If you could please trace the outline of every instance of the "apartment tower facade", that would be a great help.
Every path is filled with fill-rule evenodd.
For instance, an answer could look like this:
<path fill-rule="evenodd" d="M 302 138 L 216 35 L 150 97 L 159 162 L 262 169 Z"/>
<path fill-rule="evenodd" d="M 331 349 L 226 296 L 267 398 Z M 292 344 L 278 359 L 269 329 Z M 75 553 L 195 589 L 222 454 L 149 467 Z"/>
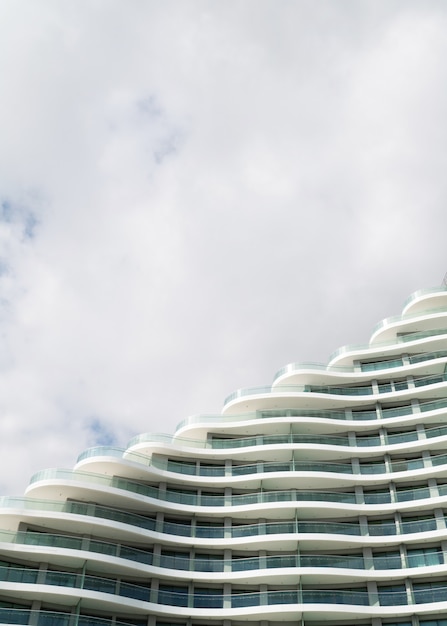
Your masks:
<path fill-rule="evenodd" d="M 253 626 L 447 626 L 447 291 L 445 287 L 413 293 L 400 315 L 380 322 L 367 345 L 341 347 L 326 365 L 292 364 L 279 371 L 272 386 L 238 391 L 227 398 L 221 415 L 192 417 L 182 422 L 173 436 L 140 434 L 124 449 L 101 447 L 84 451 L 73 470 L 44 470 L 34 476 L 23 498 L 2 498 L 0 512 L 0 623 L 42 626 L 239 626 L 248 622 Z"/>

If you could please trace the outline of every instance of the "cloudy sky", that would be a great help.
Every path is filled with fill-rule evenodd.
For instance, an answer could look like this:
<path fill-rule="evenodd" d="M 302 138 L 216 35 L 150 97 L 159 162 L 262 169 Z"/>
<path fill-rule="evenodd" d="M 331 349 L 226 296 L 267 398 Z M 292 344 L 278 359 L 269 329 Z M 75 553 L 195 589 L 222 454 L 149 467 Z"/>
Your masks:
<path fill-rule="evenodd" d="M 99 444 L 123 445 L 138 432 L 172 432 L 179 421 L 191 414 L 220 412 L 224 397 L 237 388 L 269 384 L 276 370 L 291 361 L 325 361 L 339 345 L 367 341 L 376 321 L 399 312 L 407 296 L 416 289 L 440 285 L 447 270 L 446 238 L 447 216 L 447 4 L 442 0 L 162 0 L 0 0 L 0 399 L 1 493 L 21 493 L 33 472 L 46 467 L 71 467 L 82 449 Z"/>

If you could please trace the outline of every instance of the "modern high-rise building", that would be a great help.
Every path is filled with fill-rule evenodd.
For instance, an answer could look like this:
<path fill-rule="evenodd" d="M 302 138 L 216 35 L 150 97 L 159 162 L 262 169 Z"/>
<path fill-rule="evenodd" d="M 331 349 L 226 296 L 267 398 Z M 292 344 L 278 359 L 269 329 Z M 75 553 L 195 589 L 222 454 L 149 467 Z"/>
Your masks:
<path fill-rule="evenodd" d="M 143 434 L 132 440 L 126 449 L 102 447 L 84 451 L 73 470 L 44 470 L 33 477 L 24 498 L 2 498 L 0 510 L 0 623 L 40 626 L 238 626 L 248 622 L 254 626 L 447 626 L 447 291 L 446 287 L 414 293 L 400 315 L 380 322 L 367 345 L 343 347 L 334 354 L 327 365 L 292 364 L 277 373 L 272 386 L 238 391 L 226 399 L 222 415 L 193 417 L 181 423 L 173 437 Z"/>

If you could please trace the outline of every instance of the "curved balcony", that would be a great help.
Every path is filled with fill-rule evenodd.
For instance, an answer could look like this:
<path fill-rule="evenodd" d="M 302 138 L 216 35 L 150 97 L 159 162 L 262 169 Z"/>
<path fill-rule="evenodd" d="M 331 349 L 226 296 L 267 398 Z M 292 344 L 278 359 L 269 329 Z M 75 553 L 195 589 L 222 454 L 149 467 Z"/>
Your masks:
<path fill-rule="evenodd" d="M 148 604 L 148 608 L 158 613 L 163 612 L 156 605 L 167 605 L 171 607 L 184 607 L 189 609 L 193 615 L 198 617 L 205 614 L 203 610 L 210 611 L 209 616 L 217 617 L 222 615 L 221 611 L 215 613 L 212 609 L 240 609 L 248 607 L 261 607 L 285 605 L 295 605 L 296 611 L 302 604 L 302 610 L 306 610 L 306 605 L 324 604 L 327 612 L 333 611 L 333 607 L 338 605 L 372 607 L 372 614 L 376 614 L 377 598 L 381 607 L 409 607 L 420 604 L 431 604 L 447 602 L 447 583 L 440 583 L 436 588 L 422 583 L 415 587 L 412 598 L 408 598 L 405 588 L 400 591 L 388 591 L 379 587 L 378 594 L 369 594 L 365 589 L 355 590 L 333 589 L 286 589 L 278 591 L 253 592 L 224 594 L 222 591 L 210 589 L 197 590 L 189 593 L 186 586 L 175 591 L 171 588 L 165 590 L 162 585 L 159 590 L 152 593 L 151 601 L 142 600 Z M 85 589 L 85 586 L 74 587 L 72 579 L 60 572 L 60 576 L 56 583 L 47 583 L 62 588 L 70 588 Z M 104 584 L 104 588 L 100 590 L 103 594 L 115 593 Z M 5 616 L 11 616 L 12 609 L 7 609 Z M 13 581 L 19 589 L 23 583 Z M 237 615 L 238 611 L 231 611 L 230 615 Z M 64 614 L 68 625 L 69 614 Z M 184 615 L 183 611 L 174 614 Z"/>
<path fill-rule="evenodd" d="M 441 286 L 425 289 L 418 290 L 413 293 L 405 300 L 403 308 L 403 315 L 408 314 L 409 310 L 419 304 L 420 305 L 418 311 L 421 315 L 425 311 L 424 303 L 431 300 L 436 301 L 440 299 L 443 299 L 447 291 L 447 287 L 444 285 Z"/>
<path fill-rule="evenodd" d="M 16 565 L 10 567 L 2 565 L 0 568 L 0 583 L 10 582 L 11 583 L 34 584 L 49 586 L 60 586 L 111 594 L 147 602 L 150 600 L 150 588 L 146 586 L 113 579 L 83 574 L 72 573 L 65 571 L 59 571 L 34 569 Z"/>
<path fill-rule="evenodd" d="M 3 509 L 7 508 L 57 513 L 63 516 L 66 514 L 80 516 L 88 521 L 109 521 L 130 526 L 145 532 L 165 535 L 164 541 L 169 542 L 169 538 L 220 539 L 229 540 L 246 539 L 252 537 L 268 537 L 270 541 L 276 536 L 291 535 L 304 538 L 309 534 L 320 535 L 320 541 L 332 536 L 361 537 L 365 541 L 368 537 L 381 538 L 398 537 L 402 535 L 416 535 L 432 532 L 439 528 L 443 534 L 447 536 L 447 517 L 403 520 L 398 524 L 391 520 L 376 520 L 372 517 L 362 528 L 359 522 L 324 522 L 317 520 L 294 520 L 238 524 L 226 528 L 223 524 L 206 525 L 177 522 L 166 520 L 158 524 L 155 518 L 102 505 L 71 501 L 65 502 L 24 498 L 8 498 L 2 503 Z M 70 548 L 76 548 L 78 542 L 65 535 L 61 536 L 43 533 L 0 531 L 0 541 L 21 543 L 28 541 L 34 544 L 37 540 L 43 545 Z M 105 543 L 90 539 L 90 545 L 97 545 L 99 551 L 103 551 Z M 135 552 L 135 560 L 139 559 L 139 552 Z M 89 551 L 97 551 L 90 547 Z"/>
<path fill-rule="evenodd" d="M 403 443 L 417 443 L 411 448 L 419 450 L 430 447 L 432 438 L 442 438 L 447 436 L 447 425 L 428 428 L 422 431 L 410 430 L 405 432 L 376 434 L 354 436 L 351 440 L 347 433 L 338 435 L 325 435 L 302 433 L 289 433 L 237 438 L 216 438 L 207 441 L 207 447 L 203 451 L 204 456 L 207 451 L 224 450 L 232 451 L 233 459 L 237 460 L 237 451 L 275 445 L 275 450 L 279 451 L 284 447 L 289 450 L 293 444 L 293 450 L 322 453 L 327 457 L 330 451 L 337 448 L 344 448 L 343 452 L 361 457 L 366 455 L 370 456 L 395 451 L 400 452 Z M 131 462 L 147 467 L 152 466 L 152 458 L 155 463 L 164 463 L 160 458 L 157 462 L 152 455 L 135 452 L 130 452 L 124 448 L 105 446 L 98 446 L 87 449 L 78 456 L 77 465 L 92 460 L 102 461 L 110 458 L 117 459 L 117 463 L 122 462 Z M 191 464 L 191 457 L 186 457 L 184 462 L 186 474 L 209 476 L 216 475 L 225 475 L 223 465 L 218 465 L 215 457 L 212 453 L 210 457 L 194 455 L 194 464 L 200 463 L 204 466 L 199 470 L 194 469 Z M 165 456 L 173 453 L 180 454 L 178 450 L 167 449 L 162 451 Z"/>
<path fill-rule="evenodd" d="M 389 374 L 389 370 L 395 370 L 400 368 L 406 370 L 413 366 L 447 357 L 447 350 L 439 350 L 435 351 L 407 356 L 408 363 L 404 363 L 402 357 L 393 358 L 386 360 L 381 359 L 377 361 L 360 363 L 360 369 L 356 369 L 348 366 L 331 366 L 315 363 L 316 364 L 304 363 L 291 363 L 280 369 L 275 375 L 273 385 L 274 387 L 278 380 L 287 374 L 292 375 L 298 373 L 302 370 L 312 370 L 337 377 L 337 375 L 349 373 L 357 379 L 361 376 L 365 377 L 373 372 L 375 376 Z M 188 421 L 184 419 L 184 424 Z"/>
<path fill-rule="evenodd" d="M 0 606 L 0 623 L 5 624 L 16 624 L 24 626 L 30 624 L 39 624 L 39 626 L 79 626 L 116 626 L 135 626 L 135 621 L 127 622 L 121 620 L 109 619 L 84 614 L 76 615 L 65 612 L 50 611 L 41 609 L 35 610 L 24 608 L 6 608 Z"/>
<path fill-rule="evenodd" d="M 142 570 L 141 565 L 150 566 L 166 570 L 165 577 L 172 577 L 174 572 L 218 573 L 243 572 L 289 568 L 295 569 L 301 577 L 306 574 L 305 570 L 309 568 L 360 570 L 368 570 L 371 574 L 371 568 L 377 571 L 422 568 L 446 564 L 442 550 L 438 548 L 423 551 L 419 550 L 409 550 L 405 559 L 394 551 L 388 554 L 376 554 L 366 559 L 363 554 L 352 555 L 332 554 L 282 554 L 263 556 L 238 557 L 229 559 L 211 556 L 207 558 L 188 556 L 154 555 L 152 550 L 144 550 L 125 545 L 83 538 L 78 536 L 69 536 L 30 532 L 11 533 L 9 538 L 14 544 L 31 545 L 44 548 L 58 548 L 58 552 L 63 549 L 66 554 L 82 552 L 83 560 L 88 555 L 103 557 L 112 557 L 137 564 L 132 576 L 137 573 L 146 579 L 150 570 Z M 8 576 L 0 567 L 0 580 L 14 580 L 14 576 L 21 578 L 21 582 L 36 582 L 35 570 L 26 569 L 27 580 L 8 569 Z M 80 582 L 78 575 L 73 575 L 73 586 L 78 587 Z M 132 597 L 137 597 L 141 586 L 136 584 L 137 589 Z M 53 584 L 49 581 L 39 579 L 45 584 Z M 93 588 L 94 581 L 89 583 L 89 589 Z M 47 553 L 47 560 L 52 556 Z M 125 595 L 129 594 L 127 587 Z M 140 596 L 136 599 L 144 599 Z"/>
<path fill-rule="evenodd" d="M 435 345 L 441 340 L 445 341 L 447 332 L 447 329 L 437 329 L 433 331 L 424 331 L 411 333 L 398 337 L 391 341 L 378 342 L 374 344 L 349 344 L 341 347 L 336 350 L 329 356 L 328 367 L 346 367 L 338 363 L 342 357 L 350 357 L 349 360 L 352 364 L 352 359 L 359 360 L 372 359 L 375 355 L 382 358 L 391 357 L 402 352 L 411 352 L 413 347 L 419 349 L 426 344 L 428 344 L 428 351 L 435 351 L 441 349 Z M 432 341 L 425 341 L 422 343 L 423 340 L 434 340 Z"/>
<path fill-rule="evenodd" d="M 273 383 L 278 379 L 285 375 L 298 370 L 308 370 L 318 372 L 322 372 L 331 374 L 335 374 L 339 373 L 344 374 L 358 374 L 352 366 L 338 366 L 330 367 L 325 364 L 317 362 L 297 362 L 288 364 L 277 371 L 274 376 Z"/>
<path fill-rule="evenodd" d="M 406 461 L 391 461 L 387 464 L 383 460 L 370 463 L 361 463 L 354 465 L 350 462 L 317 462 L 296 460 L 279 462 L 258 461 L 254 463 L 231 465 L 211 465 L 206 460 L 201 461 L 178 461 L 156 457 L 150 458 L 140 455 L 140 460 L 135 453 L 128 460 L 141 463 L 147 466 L 167 473 L 189 477 L 196 476 L 204 478 L 217 478 L 221 477 L 226 479 L 243 476 L 250 477 L 254 480 L 259 480 L 259 474 L 265 474 L 282 472 L 326 472 L 338 474 L 363 475 L 387 475 L 421 469 L 426 469 L 428 473 L 432 468 L 447 464 L 447 455 L 436 455 L 424 458 L 416 458 Z M 270 437 L 282 443 L 289 443 L 295 439 L 295 435 L 278 435 Z M 96 453 L 107 452 L 107 448 L 103 450 L 99 449 Z M 447 431 L 447 426 L 437 430 Z M 120 456 L 121 449 L 115 452 Z M 88 458 L 94 456 L 92 451 Z M 416 430 L 413 434 L 417 437 Z M 412 439 L 407 437 L 407 441 Z"/>
<path fill-rule="evenodd" d="M 268 410 L 249 413 L 245 417 L 245 421 L 260 422 L 264 420 L 285 420 L 289 423 L 298 422 L 297 418 L 320 419 L 335 421 L 355 422 L 376 421 L 381 425 L 384 420 L 408 416 L 414 414 L 420 416 L 419 412 L 424 413 L 447 408 L 447 397 L 441 399 L 419 402 L 416 408 L 410 404 L 390 408 L 378 407 L 380 414 L 380 421 L 376 409 L 363 409 L 355 407 L 351 410 L 323 409 L 301 409 L 297 408 L 278 410 Z M 211 440 L 190 438 L 174 435 L 151 433 L 142 433 L 132 438 L 128 443 L 127 454 L 145 454 L 140 452 L 131 450 L 145 443 L 160 444 L 160 447 L 170 446 L 174 449 L 182 447 L 202 449 L 230 447 L 238 447 L 237 443 L 233 446 L 229 444 L 220 444 L 218 440 Z M 226 432 L 230 430 L 234 415 L 225 416 L 220 416 L 218 421 L 231 420 L 226 426 Z M 199 421 L 202 416 L 198 416 L 196 424 L 206 427 L 209 422 L 208 417 L 203 417 L 203 422 Z M 240 441 L 237 439 L 232 439 L 228 438 L 227 441 Z M 355 426 L 362 427 L 361 423 Z M 78 463 L 81 459 L 82 455 L 78 459 Z M 211 422 L 215 421 L 213 416 Z M 243 439 L 250 439 L 250 436 Z"/>
<path fill-rule="evenodd" d="M 380 395 L 386 393 L 395 393 L 401 391 L 414 391 L 405 380 L 394 383 L 389 383 L 379 384 L 375 387 L 371 383 L 367 385 L 359 385 L 351 387 L 344 387 L 325 385 L 283 385 L 275 387 L 262 387 L 256 388 L 240 389 L 232 393 L 225 399 L 224 404 L 228 404 L 235 399 L 250 395 L 285 393 L 312 393 L 336 395 L 349 396 L 363 396 Z M 413 380 L 413 383 L 416 388 L 442 383 L 447 381 L 447 373 L 442 373 Z"/>
<path fill-rule="evenodd" d="M 430 500 L 433 496 L 428 486 L 397 489 L 394 498 L 389 489 L 371 492 L 365 491 L 363 495 L 363 502 L 359 502 L 359 498 L 353 491 L 347 492 L 290 489 L 286 490 L 274 490 L 230 495 L 201 493 L 195 491 L 175 490 L 152 486 L 117 477 L 107 477 L 102 475 L 77 472 L 66 470 L 46 470 L 33 475 L 30 486 L 44 482 L 60 486 L 60 480 L 67 485 L 75 483 L 92 486 L 95 491 L 104 487 L 122 492 L 123 496 L 137 495 L 136 501 L 145 502 L 149 499 L 157 503 L 157 507 L 161 509 L 164 503 L 196 508 L 215 509 L 223 508 L 228 511 L 235 507 L 251 507 L 252 505 L 289 504 L 293 505 L 297 502 L 310 504 L 315 503 L 335 503 L 339 505 L 354 505 L 354 510 L 361 509 L 366 505 L 397 504 L 411 501 Z M 447 485 L 438 485 L 436 497 L 447 498 Z M 171 509 L 170 505 L 167 510 Z"/>
<path fill-rule="evenodd" d="M 389 331 L 393 332 L 398 331 L 404 328 L 413 327 L 411 331 L 426 332 L 431 332 L 430 326 L 433 321 L 437 321 L 441 318 L 446 315 L 446 311 L 445 307 L 438 307 L 423 311 L 423 313 L 417 312 L 404 315 L 404 314 L 388 317 L 379 322 L 373 329 L 372 335 L 370 341 L 370 346 L 374 346 L 380 334 Z M 387 337 L 379 341 L 380 344 L 390 339 Z"/>

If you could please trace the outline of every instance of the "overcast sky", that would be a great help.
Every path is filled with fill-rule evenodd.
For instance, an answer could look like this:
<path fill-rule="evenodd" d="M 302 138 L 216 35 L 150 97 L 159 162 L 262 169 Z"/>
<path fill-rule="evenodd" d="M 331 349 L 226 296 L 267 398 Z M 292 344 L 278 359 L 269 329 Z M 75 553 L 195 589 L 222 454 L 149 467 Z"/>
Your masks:
<path fill-rule="evenodd" d="M 277 369 L 292 361 L 325 361 L 340 344 L 367 342 L 376 321 L 400 312 L 407 296 L 416 289 L 440 285 L 447 270 L 447 37 L 447 3 L 443 0 L 206 0 L 0 0 L 0 399 L 1 493 L 22 493 L 32 473 L 47 466 L 71 467 L 82 449 L 99 444 L 125 445 L 130 437 L 141 432 L 173 432 L 177 423 L 190 414 L 219 413 L 225 396 L 237 388 L 270 384 Z"/>

